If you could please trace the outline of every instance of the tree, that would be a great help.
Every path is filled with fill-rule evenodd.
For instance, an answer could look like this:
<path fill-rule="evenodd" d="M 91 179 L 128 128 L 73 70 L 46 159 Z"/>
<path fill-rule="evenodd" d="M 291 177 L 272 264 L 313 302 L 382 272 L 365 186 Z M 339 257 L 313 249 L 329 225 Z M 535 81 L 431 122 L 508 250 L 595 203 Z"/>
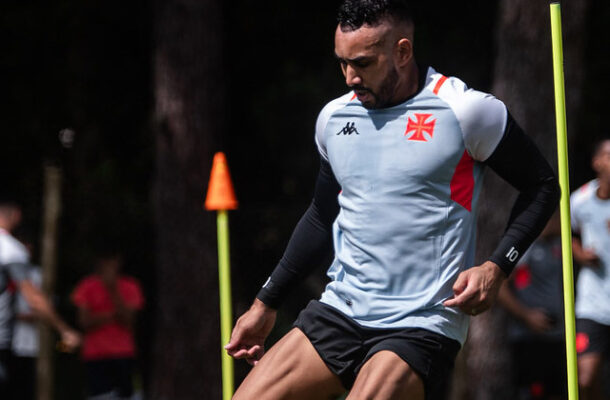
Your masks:
<path fill-rule="evenodd" d="M 497 48 L 492 92 L 505 103 L 515 119 L 537 144 L 551 165 L 556 165 L 555 122 L 549 10 L 547 2 L 533 2 L 525 0 L 501 0 L 499 10 L 496 38 Z M 504 314 L 495 309 L 472 320 L 469 340 L 466 350 L 466 371 L 470 381 L 479 384 L 461 388 L 465 399 L 512 399 L 508 378 L 509 358 L 504 341 L 503 332 Z M 585 21 L 588 1 L 562 2 L 564 48 L 568 120 L 568 133 L 576 126 L 582 96 L 584 55 Z M 516 196 L 516 192 L 492 172 L 488 170 L 480 201 L 479 236 L 477 251 L 477 262 L 481 262 L 493 251 L 505 227 L 510 208 Z"/>
<path fill-rule="evenodd" d="M 153 192 L 154 214 L 157 237 L 156 245 L 157 305 L 154 327 L 154 339 L 149 391 L 151 399 L 171 399 L 220 398 L 220 351 L 218 310 L 217 267 L 213 218 L 202 209 L 212 156 L 223 128 L 223 106 L 224 98 L 222 65 L 221 2 L 212 0 L 172 0 L 155 2 L 154 11 L 154 113 L 153 128 L 156 139 L 156 174 Z"/>

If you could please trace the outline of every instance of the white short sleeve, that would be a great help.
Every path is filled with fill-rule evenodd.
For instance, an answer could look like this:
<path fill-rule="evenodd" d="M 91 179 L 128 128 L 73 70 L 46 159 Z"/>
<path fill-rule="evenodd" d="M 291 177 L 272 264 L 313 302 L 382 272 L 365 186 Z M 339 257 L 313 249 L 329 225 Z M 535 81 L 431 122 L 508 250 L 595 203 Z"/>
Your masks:
<path fill-rule="evenodd" d="M 321 156 L 324 160 L 328 161 L 328 158 L 326 148 L 326 138 L 324 134 L 325 130 L 329 117 L 325 111 L 327 108 L 326 106 L 319 114 L 316 122 L 315 131 L 315 141 L 319 152 Z"/>
<path fill-rule="evenodd" d="M 17 240 L 13 237 L 6 233 L 0 233 L 0 264 L 5 265 L 5 264 L 22 263 L 29 263 L 29 254 L 26 248 Z"/>
<path fill-rule="evenodd" d="M 29 262 L 29 254 L 26 248 L 17 240 L 6 232 L 2 232 L 0 235 L 0 270 L 5 270 L 10 276 L 12 280 L 19 282 L 26 278 L 27 270 L 27 266 Z"/>
<path fill-rule="evenodd" d="M 577 215 L 578 213 L 578 208 L 574 206 L 577 202 L 577 191 L 570 196 L 571 211 L 570 209 L 571 225 L 572 231 L 576 232 L 580 232 L 580 228 L 579 219 Z"/>
<path fill-rule="evenodd" d="M 461 80 L 452 77 L 444 84 L 438 94 L 440 98 L 448 103 L 455 115 L 461 128 L 466 149 L 472 158 L 478 161 L 485 161 L 493 153 L 503 136 L 506 128 L 508 113 L 505 104 L 492 95 L 468 88 Z"/>
<path fill-rule="evenodd" d="M 329 120 L 333 113 L 339 109 L 344 108 L 353 96 L 353 92 L 350 92 L 330 102 L 322 109 L 317 118 L 315 130 L 315 141 L 321 156 L 324 160 L 328 161 L 328 157 L 326 147 L 326 127 Z"/>
<path fill-rule="evenodd" d="M 580 216 L 582 207 L 582 203 L 586 201 L 596 191 L 599 186 L 597 179 L 593 179 L 595 180 L 590 181 L 572 193 L 570 197 L 570 201 L 571 209 L 570 213 L 572 230 L 575 232 L 580 233 L 581 229 L 581 220 Z"/>

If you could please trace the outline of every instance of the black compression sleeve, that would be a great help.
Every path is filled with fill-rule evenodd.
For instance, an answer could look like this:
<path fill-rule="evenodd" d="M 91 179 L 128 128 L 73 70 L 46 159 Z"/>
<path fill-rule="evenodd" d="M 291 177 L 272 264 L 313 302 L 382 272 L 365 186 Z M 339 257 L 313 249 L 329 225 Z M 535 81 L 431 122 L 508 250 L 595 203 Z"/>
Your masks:
<path fill-rule="evenodd" d="M 533 142 L 509 115 L 506 130 L 504 136 L 494 152 L 485 163 L 491 167 L 496 173 L 520 192 L 511 212 L 506 230 L 490 260 L 496 263 L 508 276 L 522 255 L 540 233 L 557 206 L 560 195 L 558 183 L 554 173 L 550 166 Z"/>
<path fill-rule="evenodd" d="M 313 201 L 298 223 L 290 239 L 284 254 L 279 263 L 267 281 L 257 295 L 257 298 L 270 307 L 277 308 L 297 282 L 304 278 L 307 274 L 320 265 L 332 250 L 332 224 L 339 211 L 338 196 L 340 188 L 328 162 L 322 159 L 316 184 Z"/>

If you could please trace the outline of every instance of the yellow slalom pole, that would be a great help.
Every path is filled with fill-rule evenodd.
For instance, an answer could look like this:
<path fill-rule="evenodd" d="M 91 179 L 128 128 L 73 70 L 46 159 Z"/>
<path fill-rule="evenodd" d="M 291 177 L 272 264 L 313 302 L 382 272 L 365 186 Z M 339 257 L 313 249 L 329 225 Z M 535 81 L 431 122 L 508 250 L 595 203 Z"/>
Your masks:
<path fill-rule="evenodd" d="M 238 204 L 234 192 L 225 156 L 222 152 L 215 154 L 212 167 L 208 189 L 205 202 L 205 209 L 212 211 L 217 211 L 218 262 L 219 275 L 221 346 L 222 388 L 223 400 L 230 400 L 234 390 L 234 373 L 233 360 L 224 349 L 224 345 L 229 344 L 232 322 L 231 287 L 230 266 L 228 210 L 235 210 Z"/>
<path fill-rule="evenodd" d="M 220 302 L 221 317 L 220 321 L 221 325 L 221 343 L 224 345 L 229 343 L 231 331 L 232 323 L 231 286 L 229 254 L 229 241 L 228 214 L 226 210 L 219 210 L 217 213 L 218 255 L 219 265 Z M 223 400 L 230 400 L 233 394 L 234 382 L 233 360 L 223 348 L 222 353 L 222 366 Z"/>
<path fill-rule="evenodd" d="M 561 190 L 561 200 L 560 204 L 561 220 L 564 299 L 565 331 L 568 389 L 568 400 L 578 400 L 578 381 L 575 334 L 574 287 L 572 252 L 570 210 L 569 197 L 570 193 L 569 186 L 569 176 L 567 146 L 567 132 L 564 79 L 561 19 L 561 11 L 559 2 L 550 4 L 552 40 L 554 81 L 555 97 L 558 165 L 559 179 Z"/>

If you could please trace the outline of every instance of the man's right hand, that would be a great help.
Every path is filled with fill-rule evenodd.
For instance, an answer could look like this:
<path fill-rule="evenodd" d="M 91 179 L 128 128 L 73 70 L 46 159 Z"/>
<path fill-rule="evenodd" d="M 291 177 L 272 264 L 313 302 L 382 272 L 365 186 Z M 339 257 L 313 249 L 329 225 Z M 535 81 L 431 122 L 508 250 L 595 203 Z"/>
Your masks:
<path fill-rule="evenodd" d="M 589 249 L 582 249 L 582 251 L 575 253 L 574 257 L 579 264 L 584 265 L 592 266 L 596 267 L 600 265 L 600 260 L 597 254 L 593 250 Z"/>
<path fill-rule="evenodd" d="M 260 360 L 264 353 L 264 341 L 271 331 L 275 323 L 276 317 L 276 310 L 269 307 L 256 298 L 250 309 L 239 318 L 233 330 L 230 341 L 225 347 L 229 355 L 237 359 L 245 359 L 249 364 L 254 365 Z"/>
<path fill-rule="evenodd" d="M 596 267 L 600 265 L 600 260 L 594 249 L 584 247 L 579 237 L 573 237 L 572 242 L 572 249 L 573 257 L 579 264 L 584 265 Z"/>
<path fill-rule="evenodd" d="M 60 330 L 61 340 L 59 346 L 60 351 L 71 353 L 75 351 L 82 343 L 82 338 L 80 334 L 76 331 L 75 331 L 70 328 L 64 328 L 61 332 Z"/>

